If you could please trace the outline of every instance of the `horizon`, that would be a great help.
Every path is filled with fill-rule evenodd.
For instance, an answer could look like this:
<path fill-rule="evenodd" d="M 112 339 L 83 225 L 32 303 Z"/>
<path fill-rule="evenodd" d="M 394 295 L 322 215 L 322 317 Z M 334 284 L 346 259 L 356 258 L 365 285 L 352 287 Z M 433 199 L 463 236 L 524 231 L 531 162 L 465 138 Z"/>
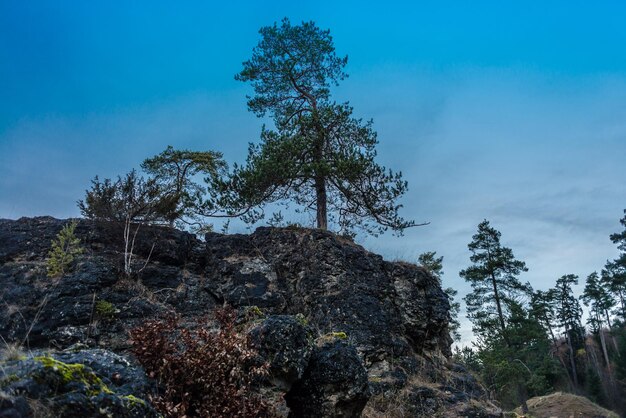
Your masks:
<path fill-rule="evenodd" d="M 250 87 L 233 79 L 259 39 L 258 29 L 289 17 L 292 23 L 311 20 L 332 34 L 338 55 L 349 57 L 346 69 L 350 76 L 332 91 L 336 101 L 349 101 L 359 118 L 372 119 L 379 138 L 378 162 L 402 173 L 410 185 L 401 215 L 430 225 L 407 230 L 405 236 L 357 237 L 357 243 L 388 258 L 417 262 L 418 254 L 431 250 L 443 257 L 444 285 L 458 289 L 460 300 L 470 288 L 457 274 L 470 264 L 468 246 L 479 222 L 486 219 L 502 233 L 502 243 L 530 268 L 520 279 L 544 290 L 563 274 L 577 274 L 581 281 L 619 253 L 608 237 L 621 229 L 619 222 L 626 204 L 626 54 L 620 53 L 626 40 L 625 5 L 616 2 L 594 7 L 581 3 L 562 2 L 545 5 L 504 6 L 496 2 L 483 2 L 483 7 L 406 4 L 402 10 L 351 7 L 351 3 L 298 5 L 282 2 L 261 6 L 252 2 L 236 6 L 189 3 L 172 9 L 161 3 L 91 5 L 46 2 L 0 5 L 0 92 L 0 162 L 0 218 L 47 215 L 63 218 L 79 216 L 76 200 L 82 199 L 92 177 L 111 178 L 138 167 L 142 161 L 167 147 L 222 151 L 229 164 L 244 162 L 248 143 L 258 141 L 262 122 L 245 108 Z M 463 344 L 471 341 L 471 329 L 461 310 Z M 234 223 L 232 232 L 246 232 L 244 224 Z M 308 217 L 292 218 L 307 225 Z"/>

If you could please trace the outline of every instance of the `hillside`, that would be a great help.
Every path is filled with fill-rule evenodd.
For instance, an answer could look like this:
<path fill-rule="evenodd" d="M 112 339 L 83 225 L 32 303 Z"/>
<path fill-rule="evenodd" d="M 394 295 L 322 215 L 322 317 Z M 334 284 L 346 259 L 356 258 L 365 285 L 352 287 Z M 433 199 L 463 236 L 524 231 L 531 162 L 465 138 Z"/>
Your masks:
<path fill-rule="evenodd" d="M 209 319 L 215 309 L 227 304 L 237 309 L 240 326 L 269 365 L 269 376 L 258 391 L 284 416 L 360 416 L 365 407 L 368 416 L 391 416 L 392 402 L 399 402 L 408 416 L 444 416 L 499 417 L 501 412 L 487 400 L 485 391 L 464 368 L 450 361 L 448 300 L 436 279 L 423 269 L 412 264 L 388 262 L 348 240 L 320 230 L 281 228 L 260 228 L 250 235 L 207 234 L 203 242 L 190 234 L 165 227 L 141 227 L 134 246 L 136 275 L 124 277 L 122 228 L 80 220 L 75 232 L 85 250 L 71 272 L 55 280 L 46 276 L 46 259 L 50 244 L 67 221 L 42 217 L 0 221 L 0 335 L 7 346 L 22 344 L 23 356 L 5 357 L 0 373 L 0 416 L 28 416 L 33 407 L 32 399 L 41 398 L 58 416 L 70 416 L 80 409 L 101 417 L 114 410 L 116 416 L 148 416 L 152 410 L 148 402 L 138 410 L 130 399 L 147 400 L 156 389 L 129 351 L 128 331 L 150 319 L 175 314 L 191 327 L 215 327 Z M 67 364 L 84 364 L 93 378 L 107 385 L 98 390 L 64 381 L 63 391 L 34 375 L 47 370 L 43 356 Z"/>

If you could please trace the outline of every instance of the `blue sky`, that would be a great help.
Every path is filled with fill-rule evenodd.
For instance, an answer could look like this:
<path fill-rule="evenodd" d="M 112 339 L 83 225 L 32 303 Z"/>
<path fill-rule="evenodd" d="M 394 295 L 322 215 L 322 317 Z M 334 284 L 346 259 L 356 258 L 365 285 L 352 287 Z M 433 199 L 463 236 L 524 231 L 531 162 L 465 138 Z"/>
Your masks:
<path fill-rule="evenodd" d="M 444 257 L 445 281 L 463 293 L 468 290 L 456 273 L 470 263 L 466 246 L 480 221 L 487 217 L 503 234 L 503 240 L 531 269 L 524 277 L 538 288 L 549 287 L 561 274 L 574 273 L 583 277 L 617 254 L 607 235 L 620 229 L 618 222 L 626 205 L 626 5 L 622 2 L 392 2 L 372 4 L 361 2 L 238 2 L 234 4 L 203 2 L 160 2 L 0 2 L 0 218 L 48 214 L 60 217 L 78 216 L 75 204 L 93 176 L 110 177 L 127 171 L 167 147 L 221 150 L 230 163 L 244 161 L 248 142 L 257 140 L 262 122 L 246 110 L 245 96 L 251 89 L 232 78 L 258 41 L 258 28 L 288 16 L 294 23 L 309 19 L 332 32 L 338 53 L 349 55 L 348 78 L 333 92 L 338 101 L 349 100 L 360 117 L 373 118 L 380 140 L 379 161 L 404 173 L 411 189 L 404 200 L 405 216 L 432 224 L 411 230 L 403 237 L 359 238 L 366 247 L 390 258 L 414 259 L 422 251 L 435 250 Z"/>

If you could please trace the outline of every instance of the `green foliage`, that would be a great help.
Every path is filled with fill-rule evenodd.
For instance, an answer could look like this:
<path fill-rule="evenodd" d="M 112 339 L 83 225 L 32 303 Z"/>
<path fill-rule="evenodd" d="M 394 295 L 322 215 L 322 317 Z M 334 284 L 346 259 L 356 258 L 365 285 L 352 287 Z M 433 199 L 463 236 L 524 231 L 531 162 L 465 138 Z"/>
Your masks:
<path fill-rule="evenodd" d="M 590 314 L 588 318 L 588 322 L 593 332 L 596 333 L 602 329 L 603 325 L 610 326 L 610 318 L 609 313 L 616 303 L 612 295 L 602 283 L 597 272 L 594 272 L 587 277 L 584 291 L 581 298 L 586 306 L 590 306 Z"/>
<path fill-rule="evenodd" d="M 472 254 L 470 259 L 474 264 L 458 274 L 471 284 L 472 292 L 464 298 L 467 305 L 468 318 L 472 321 L 474 332 L 482 336 L 498 332 L 503 333 L 506 329 L 506 320 L 510 313 L 506 309 L 517 299 L 531 293 L 532 289 L 528 283 L 522 284 L 517 277 L 527 270 L 524 262 L 516 260 L 511 249 L 500 245 L 500 232 L 490 226 L 489 221 L 485 220 L 478 225 L 478 232 L 472 238 L 472 242 L 467 246 Z"/>
<path fill-rule="evenodd" d="M 460 341 L 461 337 L 459 332 L 460 328 L 460 323 L 458 319 L 458 316 L 460 312 L 460 303 L 455 299 L 458 293 L 459 292 L 451 287 L 443 289 L 447 296 L 450 304 L 450 311 L 449 309 L 450 319 L 448 327 L 453 341 Z M 443 257 L 436 257 L 436 252 L 426 252 L 418 255 L 418 262 L 430 272 L 434 276 L 439 280 L 440 284 L 442 284 L 443 269 Z"/>
<path fill-rule="evenodd" d="M 472 371 L 479 374 L 482 370 L 482 364 L 476 350 L 472 349 L 473 348 L 466 346 L 460 349 L 457 345 L 453 354 L 454 361 L 462 364 Z"/>
<path fill-rule="evenodd" d="M 295 315 L 295 319 L 297 320 L 299 324 L 305 327 L 309 325 L 309 323 L 307 319 L 302 313 L 299 313 Z"/>
<path fill-rule="evenodd" d="M 575 296 L 573 292 L 573 286 L 578 284 L 578 276 L 571 274 L 567 274 L 557 279 L 554 291 L 554 298 L 557 308 L 557 319 L 560 326 L 565 330 L 566 336 L 571 343 L 574 351 L 584 347 L 584 338 L 585 330 L 581 327 L 582 310 L 579 301 Z"/>
<path fill-rule="evenodd" d="M 137 175 L 137 171 L 133 170 L 123 177 L 119 176 L 114 182 L 109 179 L 102 181 L 96 176 L 92 181 L 92 188 L 86 191 L 85 199 L 77 202 L 82 215 L 90 219 L 123 222 L 152 223 L 169 222 L 177 218 L 176 202 L 163 193 L 161 185 L 154 179 L 145 179 Z"/>
<path fill-rule="evenodd" d="M 171 204 L 172 212 L 170 219 L 174 218 L 179 220 L 182 225 L 193 225 L 195 230 L 205 230 L 207 226 L 204 221 L 205 217 L 213 216 L 219 211 L 218 198 L 215 192 L 220 181 L 220 177 L 227 167 L 221 153 L 210 151 L 201 151 L 177 150 L 169 146 L 161 153 L 142 162 L 142 169 L 160 186 L 162 196 Z M 196 179 L 199 175 L 203 177 L 205 184 L 199 183 Z"/>
<path fill-rule="evenodd" d="M 287 18 L 281 24 L 260 28 L 261 40 L 235 79 L 251 83 L 255 94 L 248 100 L 248 108 L 260 117 L 270 113 L 276 130 L 262 129 L 260 145 L 250 145 L 248 159 L 244 166 L 236 166 L 231 179 L 222 189 L 225 193 L 223 202 L 234 212 L 244 212 L 248 221 L 255 221 L 263 217 L 262 207 L 267 204 L 294 201 L 305 211 L 315 208 L 318 228 L 327 229 L 329 221 L 336 224 L 342 232 L 360 228 L 373 234 L 381 233 L 388 229 L 399 232 L 415 223 L 403 219 L 397 214 L 400 207 L 395 201 L 407 191 L 407 184 L 399 173 L 394 173 L 375 163 L 377 139 L 371 121 L 365 122 L 352 116 L 352 108 L 347 104 L 338 104 L 330 100 L 330 87 L 347 76 L 343 70 L 348 57 L 337 57 L 329 31 L 320 30 L 312 21 L 293 26 Z"/>
<path fill-rule="evenodd" d="M 98 300 L 95 305 L 95 311 L 99 318 L 106 319 L 112 319 L 116 316 L 117 312 L 114 305 L 112 303 L 105 300 Z"/>
<path fill-rule="evenodd" d="M 48 253 L 48 257 L 46 261 L 47 273 L 49 277 L 60 277 L 69 272 L 76 257 L 83 253 L 83 249 L 80 245 L 80 241 L 75 235 L 75 229 L 77 225 L 77 221 L 73 221 L 63 227 L 52 242 L 51 250 Z"/>
<path fill-rule="evenodd" d="M 326 334 L 322 335 L 317 338 L 317 343 L 320 345 L 336 340 L 348 340 L 348 334 L 342 331 L 334 331 Z"/>
<path fill-rule="evenodd" d="M 531 313 L 539 322 L 550 335 L 553 341 L 556 342 L 556 338 L 554 330 L 557 326 L 556 319 L 557 315 L 554 300 L 554 290 L 546 291 L 536 290 L 531 296 L 531 300 L 530 305 Z"/>
<path fill-rule="evenodd" d="M 525 397 L 544 395 L 554 390 L 554 385 L 560 375 L 558 363 L 547 354 L 550 349 L 550 342 L 543 328 L 536 318 L 519 303 L 511 301 L 507 301 L 508 306 L 507 311 L 511 313 L 507 320 L 507 329 L 502 335 L 494 334 L 488 337 L 481 338 L 477 345 L 477 354 L 480 360 L 481 368 L 481 375 L 486 384 L 495 390 L 498 400 L 508 408 L 518 406 L 520 402 L 520 396 Z"/>
<path fill-rule="evenodd" d="M 611 241 L 616 244 L 620 253 L 618 257 L 612 261 L 607 261 L 605 267 L 602 271 L 602 283 L 613 295 L 619 303 L 615 312 L 620 317 L 623 322 L 626 322 L 626 208 L 624 211 L 624 217 L 620 219 L 620 223 L 625 229 L 621 232 L 610 235 Z"/>
<path fill-rule="evenodd" d="M 521 404 L 524 410 L 529 396 L 541 395 L 553 390 L 554 384 L 559 377 L 558 364 L 548 354 L 550 350 L 550 341 L 546 332 L 551 323 L 551 314 L 546 303 L 547 296 L 540 292 L 533 294 L 530 284 L 520 282 L 518 276 L 527 270 L 524 262 L 516 260 L 511 249 L 502 246 L 500 242 L 501 233 L 490 226 L 486 220 L 479 224 L 477 232 L 468 246 L 472 254 L 470 259 L 474 264 L 459 273 L 472 285 L 472 292 L 465 297 L 469 318 L 478 337 L 476 344 L 480 367 L 480 373 L 486 385 L 495 392 L 499 401 L 510 408 Z M 526 301 L 528 296 L 532 296 L 529 310 Z"/>
<path fill-rule="evenodd" d="M 443 275 L 443 257 L 436 257 L 436 252 L 427 252 L 423 253 L 418 256 L 418 262 L 425 268 L 434 276 L 441 282 L 441 279 Z"/>

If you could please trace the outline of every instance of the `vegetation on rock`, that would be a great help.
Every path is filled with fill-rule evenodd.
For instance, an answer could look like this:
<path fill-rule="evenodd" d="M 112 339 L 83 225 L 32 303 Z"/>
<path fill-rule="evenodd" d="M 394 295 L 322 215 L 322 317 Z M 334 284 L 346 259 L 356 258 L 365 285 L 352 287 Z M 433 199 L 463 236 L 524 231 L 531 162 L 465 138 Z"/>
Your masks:
<path fill-rule="evenodd" d="M 160 384 L 159 392 L 150 399 L 158 410 L 169 417 L 191 416 L 198 417 L 271 417 L 275 415 L 272 409 L 253 389 L 256 380 L 267 374 L 267 365 L 255 365 L 256 351 L 248 346 L 247 337 L 235 331 L 236 312 L 229 309 L 215 311 L 220 328 L 213 332 L 205 328 L 192 329 L 180 328 L 177 318 L 149 321 L 131 331 L 132 350 L 151 377 L 157 379 Z"/>
<path fill-rule="evenodd" d="M 77 256 L 83 253 L 83 249 L 80 245 L 80 241 L 75 235 L 75 229 L 77 225 L 77 221 L 72 221 L 64 226 L 53 241 L 46 261 L 47 273 L 49 277 L 61 277 L 70 270 Z"/>
<path fill-rule="evenodd" d="M 343 71 L 348 59 L 337 55 L 330 32 L 319 28 L 312 21 L 293 26 L 286 17 L 281 23 L 259 29 L 261 39 L 236 79 L 251 83 L 255 93 L 248 101 L 248 109 L 260 117 L 268 114 L 272 117 L 275 129 L 262 128 L 260 145 L 250 144 L 247 162 L 244 166 L 237 166 L 228 184 L 227 203 L 234 208 L 246 208 L 246 214 L 251 221 L 264 216 L 258 208 L 273 202 L 295 201 L 304 211 L 315 210 L 317 228 L 328 229 L 330 221 L 339 227 L 340 231 L 347 232 L 357 227 L 372 233 L 379 233 L 389 229 L 399 232 L 416 224 L 401 218 L 398 213 L 401 206 L 396 201 L 407 191 L 407 182 L 402 179 L 401 173 L 395 173 L 375 163 L 377 138 L 371 121 L 365 122 L 352 116 L 353 109 L 346 103 L 338 104 L 331 99 L 330 88 L 348 75 Z"/>

